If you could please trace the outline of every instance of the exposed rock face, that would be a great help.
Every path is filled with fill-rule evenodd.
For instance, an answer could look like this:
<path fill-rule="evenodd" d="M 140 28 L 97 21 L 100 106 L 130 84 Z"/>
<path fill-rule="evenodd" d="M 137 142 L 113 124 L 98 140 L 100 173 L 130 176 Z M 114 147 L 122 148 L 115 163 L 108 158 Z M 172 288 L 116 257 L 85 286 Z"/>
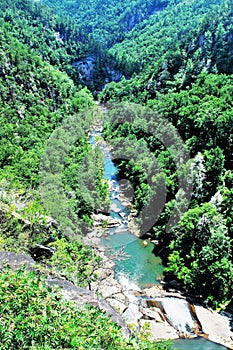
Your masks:
<path fill-rule="evenodd" d="M 114 69 L 109 66 L 107 66 L 106 69 L 108 75 L 105 80 L 105 83 L 108 83 L 112 81 L 117 82 L 119 82 L 120 81 L 122 77 L 122 73 L 121 72 Z"/>
<path fill-rule="evenodd" d="M 73 66 L 78 68 L 78 72 L 79 76 L 80 79 L 83 84 L 92 85 L 94 84 L 98 75 L 98 69 L 102 70 L 101 71 L 101 75 L 106 77 L 105 78 L 102 86 L 97 87 L 100 89 L 104 88 L 104 85 L 112 81 L 118 82 L 121 80 L 122 76 L 121 72 L 118 71 L 106 64 L 95 55 L 91 55 L 91 56 L 86 57 L 79 61 L 73 63 Z M 98 62 L 99 62 L 101 61 L 101 67 L 98 67 Z"/>
<path fill-rule="evenodd" d="M 151 333 L 150 338 L 154 340 L 159 339 L 174 339 L 178 338 L 177 332 L 166 320 L 162 315 L 160 310 L 149 306 L 146 304 L 144 299 L 139 297 L 142 293 L 141 289 L 134 283 L 128 281 L 126 277 L 122 275 L 118 283 L 117 279 L 116 281 L 113 269 L 114 265 L 113 261 L 105 255 L 105 250 L 100 247 L 100 237 L 97 241 L 93 239 L 94 232 L 93 231 L 84 238 L 86 244 L 92 245 L 98 254 L 102 257 L 103 261 L 101 268 L 97 271 L 98 275 L 98 281 L 92 283 L 91 288 L 95 293 L 99 294 L 114 308 L 121 313 L 123 318 L 128 326 L 135 331 L 140 332 L 145 323 L 150 326 L 150 331 Z M 157 295 L 161 295 L 161 287 L 154 287 L 153 291 L 157 290 Z M 157 333 L 153 331 L 159 324 Z M 99 236 L 97 231 L 95 237 Z M 163 336 L 158 336 L 158 333 Z"/>
<path fill-rule="evenodd" d="M 143 314 L 139 311 L 139 307 L 135 304 L 131 304 L 133 303 L 129 304 L 127 309 L 124 311 L 123 316 L 127 324 L 132 324 L 136 325 L 138 322 L 143 316 Z"/>
<path fill-rule="evenodd" d="M 12 252 L 4 251 L 0 251 L 0 269 L 2 269 L 5 263 L 7 265 L 14 270 L 18 269 L 23 265 L 25 265 L 25 268 L 28 269 L 32 269 L 34 265 L 35 267 L 36 262 L 29 256 L 23 254 L 19 254 Z"/>
<path fill-rule="evenodd" d="M 152 340 L 162 340 L 175 339 L 178 337 L 177 334 L 176 330 L 172 327 L 164 322 L 160 322 L 160 323 L 153 320 L 151 320 L 141 319 L 139 323 L 141 328 L 145 327 L 145 325 L 149 326 L 150 332 L 149 339 Z"/>
<path fill-rule="evenodd" d="M 96 61 L 96 57 L 94 56 L 89 56 L 80 61 L 73 63 L 73 66 L 78 67 L 79 75 L 81 81 L 87 81 L 92 82 L 94 77 L 94 65 Z"/>
<path fill-rule="evenodd" d="M 98 298 L 95 293 L 84 288 L 79 287 L 74 285 L 70 282 L 66 280 L 56 279 L 47 279 L 47 286 L 53 286 L 55 285 L 61 287 L 61 291 L 66 300 L 74 301 L 78 307 L 82 307 L 87 303 L 93 306 L 98 308 L 103 311 L 116 323 L 122 328 L 123 335 L 126 337 L 130 337 L 130 331 L 125 322 L 121 316 L 118 311 L 109 304 L 106 300 Z"/>
<path fill-rule="evenodd" d="M 223 344 L 229 348 L 229 349 L 233 349 L 233 333 L 231 329 L 229 318 L 223 316 L 211 310 L 209 310 L 199 305 L 195 305 L 195 308 L 197 316 L 199 320 L 202 325 L 203 331 L 204 333 L 208 334 L 208 339 L 211 339 L 210 340 L 218 343 Z"/>
<path fill-rule="evenodd" d="M 96 294 L 93 292 L 75 285 L 65 279 L 53 278 L 49 277 L 46 281 L 46 283 L 49 287 L 56 286 L 60 287 L 63 295 L 65 299 L 75 302 L 78 307 L 83 307 L 87 303 L 93 306 L 98 308 L 103 311 L 115 322 L 122 328 L 123 335 L 126 337 L 130 337 L 130 331 L 121 315 L 116 309 L 117 308 L 112 307 L 108 301 L 104 299 L 98 298 Z M 29 256 L 22 254 L 12 253 L 14 252 L 0 251 L 0 269 L 2 269 L 5 263 L 11 268 L 15 270 L 20 268 L 23 265 L 25 265 L 26 269 L 34 269 L 36 262 Z M 111 291 L 109 291 L 110 296 L 114 292 L 118 293 L 120 291 L 113 286 Z"/>
<path fill-rule="evenodd" d="M 96 295 L 92 292 L 84 288 L 79 287 L 68 281 L 57 278 L 49 278 L 46 280 L 46 284 L 50 287 L 52 287 L 57 286 L 61 288 L 61 291 L 66 300 L 76 301 L 77 306 L 81 307 L 87 303 L 93 306 L 98 306 L 98 299 Z"/>
<path fill-rule="evenodd" d="M 152 307 L 148 308 L 149 307 L 143 308 L 145 307 L 140 307 L 139 309 L 141 313 L 142 313 L 145 320 L 153 320 L 157 322 L 159 322 L 166 321 L 163 314 L 162 313 L 159 308 Z"/>

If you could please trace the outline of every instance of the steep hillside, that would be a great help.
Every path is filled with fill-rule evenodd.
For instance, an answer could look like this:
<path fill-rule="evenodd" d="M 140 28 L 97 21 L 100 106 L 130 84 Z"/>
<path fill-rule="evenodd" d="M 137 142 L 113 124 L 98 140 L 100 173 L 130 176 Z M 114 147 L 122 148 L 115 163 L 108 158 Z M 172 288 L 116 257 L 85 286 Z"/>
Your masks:
<path fill-rule="evenodd" d="M 70 17 L 65 13 L 60 15 L 55 11 L 41 2 L 28 0 L 24 1 L 17 0 L 10 2 L 5 0 L 0 3 L 0 22 L 2 26 L 6 27 L 13 37 L 17 39 L 28 47 L 30 51 L 40 55 L 43 60 L 65 72 L 72 78 L 76 85 L 88 86 L 93 92 L 102 88 L 106 81 L 119 80 L 121 76 L 114 68 L 114 62 L 108 54 L 103 46 L 92 37 L 88 35 L 88 30 L 79 25 Z"/>
<path fill-rule="evenodd" d="M 232 37 L 233 33 L 232 12 L 232 2 L 210 0 L 210 1 L 199 0 L 194 2 L 181 1 L 171 2 L 164 11 L 154 15 L 148 20 L 137 26 L 128 34 L 123 42 L 116 45 L 110 50 L 116 61 L 120 70 L 127 80 L 123 80 L 119 85 L 112 84 L 108 85 L 103 94 L 102 101 L 112 100 L 116 101 L 127 100 L 143 103 L 148 99 L 155 98 L 158 93 L 166 93 L 170 91 L 178 91 L 185 88 L 195 81 L 195 77 L 203 70 L 213 73 L 233 73 L 232 63 L 233 51 Z"/>
<path fill-rule="evenodd" d="M 100 151 L 94 151 L 88 142 L 87 134 L 96 112 L 95 103 L 86 85 L 101 102 L 118 102 L 123 104 L 109 106 L 109 114 L 102 134 L 119 152 L 124 147 L 122 154 L 131 159 L 127 161 L 116 156 L 120 176 L 129 180 L 134 190 L 134 206 L 137 211 L 139 226 L 146 219 L 151 224 L 147 231 L 156 240 L 155 252 L 161 255 L 166 266 L 166 281 L 178 281 L 179 288 L 202 297 L 209 306 L 222 309 L 232 304 L 233 288 L 233 175 L 232 171 L 233 97 L 233 8 L 232 1 L 217 0 L 123 1 L 39 1 L 3 0 L 0 5 L 0 111 L 1 115 L 0 188 L 0 249 L 32 253 L 40 263 L 49 262 L 49 267 L 74 282 L 85 285 L 94 278 L 93 267 L 98 265 L 99 259 L 91 250 L 76 239 L 93 222 L 91 214 L 107 200 L 107 186 L 103 178 L 103 159 Z M 165 199 L 158 220 L 154 220 L 154 210 L 162 195 Z M 56 247 L 56 255 L 49 249 L 52 241 Z M 43 189 L 49 196 L 42 201 Z M 47 216 L 52 214 L 57 222 Z M 78 130 L 78 137 L 73 137 Z"/>
<path fill-rule="evenodd" d="M 107 186 L 103 179 L 103 159 L 100 151 L 93 150 L 89 142 L 88 132 L 97 114 L 96 105 L 89 90 L 80 86 L 80 78 L 77 67 L 73 65 L 74 61 L 90 52 L 90 43 L 75 29 L 75 25 L 70 22 L 53 15 L 49 9 L 35 1 L 1 1 L 0 8 L 0 124 L 1 128 L 0 149 L 0 245 L 1 255 L 0 272 L 1 326 L 0 337 L 1 349 L 72 349 L 76 348 L 131 349 L 167 349 L 166 344 L 140 340 L 133 335 L 126 339 L 122 334 L 122 329 L 109 319 L 104 312 L 92 307 L 79 307 L 75 304 L 66 301 L 57 288 L 51 288 L 48 284 L 48 275 L 53 285 L 54 278 L 62 276 L 62 283 L 66 282 L 70 286 L 78 285 L 86 288 L 97 278 L 95 269 L 99 267 L 101 259 L 91 248 L 83 244 L 81 237 L 93 222 L 92 217 L 97 200 L 99 207 L 107 200 Z M 14 271 L 5 266 L 5 257 L 12 257 L 7 261 L 14 270 L 25 262 L 27 267 Z M 31 269 L 35 268 L 36 272 L 28 271 L 29 265 Z"/>
<path fill-rule="evenodd" d="M 146 19 L 154 13 L 163 10 L 166 6 L 168 2 L 167 0 L 146 0 L 142 2 L 141 0 L 129 1 L 117 1 L 113 0 L 107 1 L 102 1 L 98 0 L 94 1 L 74 1 L 52 0 L 53 1 L 42 0 L 47 4 L 55 9 L 59 14 L 66 13 L 73 18 L 74 18 L 79 28 L 83 28 L 89 35 L 91 37 L 101 45 L 108 48 L 112 46 L 115 43 L 123 40 L 127 32 L 131 30 L 136 25 Z"/>
<path fill-rule="evenodd" d="M 36 245 L 51 241 L 63 239 L 61 244 L 69 247 L 68 257 L 81 243 L 71 242 L 65 231 L 65 227 L 72 227 L 78 235 L 81 231 L 81 226 L 91 222 L 91 216 L 94 210 L 94 199 L 90 197 L 87 184 L 90 180 L 97 188 L 96 201 L 104 201 L 106 197 L 106 186 L 102 181 L 102 159 L 100 154 L 93 152 L 88 142 L 87 133 L 94 118 L 93 109 L 94 103 L 93 98 L 87 89 L 78 88 L 66 73 L 59 71 L 57 67 L 47 62 L 32 49 L 24 43 L 24 35 L 21 42 L 12 35 L 8 22 L 3 22 L 0 31 L 0 112 L 1 116 L 0 187 L 0 204 L 1 218 L 0 243 L 1 249 L 31 253 Z M 63 213 L 60 209 L 59 200 L 55 201 L 56 187 L 58 180 L 57 173 L 59 165 L 62 176 L 59 183 L 69 204 L 69 215 L 73 219 L 65 223 Z M 65 132 L 63 138 L 53 131 L 60 127 L 66 130 L 71 122 L 76 124 L 77 137 L 70 140 Z M 50 191 L 50 201 L 43 201 L 41 195 L 42 179 L 48 183 L 43 183 L 43 189 L 47 185 Z M 87 170 L 83 166 L 83 158 L 92 165 Z M 54 213 L 57 223 L 47 216 Z M 77 180 L 77 173 L 82 178 L 82 182 Z M 46 173 L 51 177 L 49 182 Z M 16 31 L 17 36 L 21 32 Z M 67 127 L 62 126 L 66 123 Z"/>
<path fill-rule="evenodd" d="M 72 63 L 89 54 L 90 48 L 88 40 L 84 33 L 79 30 L 72 21 L 66 18 L 56 16 L 50 8 L 38 2 L 28 0 L 24 1 L 16 0 L 18 1 L 2 1 L 0 5 L 0 15 L 1 25 L 6 27 L 9 32 L 22 43 L 23 43 L 29 47 L 30 51 L 40 55 L 44 61 L 48 62 L 71 75 L 77 83 L 79 79 L 77 72 L 77 70 Z"/>
<path fill-rule="evenodd" d="M 92 88 L 99 90 L 112 80 L 119 81 L 122 77 L 122 82 L 116 86 L 112 84 L 108 85 L 102 98 L 103 101 L 111 100 L 120 101 L 124 98 L 136 102 L 144 103 L 147 99 L 154 98 L 157 92 L 166 92 L 172 89 L 180 90 L 190 85 L 198 74 L 204 69 L 213 73 L 232 73 L 232 1 L 213 0 L 183 1 L 152 1 L 118 2 L 114 1 L 102 2 L 88 2 L 54 0 L 50 2 L 42 0 L 54 9 L 55 13 L 66 15 L 75 20 L 75 24 L 80 32 L 85 33 L 93 50 L 83 57 L 81 70 L 89 76 L 88 80 L 83 79 Z M 89 74 L 90 68 L 93 74 Z"/>

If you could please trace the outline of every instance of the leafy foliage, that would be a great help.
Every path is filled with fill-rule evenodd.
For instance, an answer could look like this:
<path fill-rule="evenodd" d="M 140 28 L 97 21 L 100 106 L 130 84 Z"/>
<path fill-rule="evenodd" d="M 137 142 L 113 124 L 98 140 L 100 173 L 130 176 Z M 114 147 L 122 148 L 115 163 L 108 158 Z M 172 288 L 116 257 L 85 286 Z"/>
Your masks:
<path fill-rule="evenodd" d="M 67 263 L 65 275 L 71 280 L 86 286 L 94 278 L 93 267 L 97 265 L 99 259 L 92 252 L 90 248 L 84 246 L 80 240 L 83 229 L 82 223 L 91 224 L 95 204 L 85 185 L 89 180 L 95 185 L 96 199 L 100 203 L 104 202 L 107 194 L 105 185 L 102 180 L 103 170 L 101 153 L 93 152 L 88 142 L 87 133 L 93 121 L 95 111 L 93 97 L 87 88 L 82 89 L 64 72 L 60 71 L 58 67 L 65 67 L 68 61 L 53 62 L 50 56 L 52 48 L 54 54 L 59 46 L 54 35 L 57 17 L 50 18 L 51 11 L 41 10 L 41 5 L 36 3 L 15 1 L 9 9 L 3 1 L 0 6 L 0 15 L 2 26 L 0 30 L 0 49 L 1 53 L 0 64 L 0 78 L 1 148 L 0 157 L 1 199 L 0 205 L 1 215 L 0 231 L 1 243 L 1 249 L 29 253 L 42 262 L 46 260 L 45 256 L 37 257 L 34 252 L 38 244 L 49 248 L 49 242 L 53 241 L 56 251 L 50 265 L 56 274 L 62 273 L 59 259 L 61 255 Z M 75 218 L 72 234 L 75 238 L 71 239 L 64 231 L 62 225 L 66 224 L 59 215 L 52 218 L 51 214 L 61 213 L 61 207 L 56 198 L 57 193 L 53 190 L 51 201 L 45 205 L 40 188 L 45 174 L 52 172 L 51 168 L 46 168 L 42 161 L 45 156 L 50 137 L 50 157 L 45 165 L 50 166 L 60 172 L 61 181 L 59 190 L 63 189 L 66 202 L 69 203 L 71 215 Z M 59 128 L 67 126 L 67 119 L 77 122 L 76 129 L 80 130 L 74 142 L 65 150 L 64 145 L 68 140 L 60 141 L 53 136 Z M 85 157 L 91 166 L 88 170 L 82 165 Z M 66 247 L 62 253 L 60 248 L 62 244 Z M 44 20 L 46 24 L 44 30 L 42 24 Z M 76 259 L 80 261 L 78 269 Z M 83 187 L 78 186 L 82 181 Z M 52 41 L 51 47 L 48 38 Z M 80 177 L 79 183 L 76 176 Z M 72 191 L 74 196 L 69 196 Z M 56 219 L 55 225 L 51 224 Z M 62 163 L 62 155 L 65 155 Z M 45 42 L 43 46 L 41 40 Z"/>
<path fill-rule="evenodd" d="M 231 156 L 227 151 L 229 142 L 223 137 L 220 143 L 220 135 L 224 135 L 225 131 L 221 130 L 215 135 L 207 131 L 212 128 L 209 123 L 209 113 L 205 112 L 201 102 L 197 109 L 202 115 L 202 132 L 196 132 L 194 127 L 187 130 L 191 123 L 183 123 L 187 126 L 185 136 L 186 140 L 186 147 L 182 145 L 181 140 L 164 118 L 150 110 L 133 104 L 112 105 L 109 114 L 110 119 L 106 122 L 103 134 L 111 145 L 114 156 L 117 160 L 120 177 L 128 179 L 134 187 L 134 205 L 138 212 L 139 218 L 148 224 L 148 229 L 153 228 L 153 233 L 158 242 L 155 251 L 160 254 L 167 265 L 166 274 L 166 280 L 177 278 L 182 287 L 207 299 L 211 306 L 226 305 L 232 300 L 233 254 L 232 244 L 231 195 L 231 172 L 226 173 L 224 168 L 226 155 L 226 164 L 229 165 Z M 196 83 L 188 92 L 190 99 L 185 100 L 181 98 L 187 92 L 173 93 L 162 97 L 156 103 L 157 110 L 165 112 L 169 98 L 174 98 L 172 106 L 176 106 L 176 115 L 168 114 L 167 118 L 176 123 L 178 131 L 181 125 L 185 110 L 190 111 L 198 97 L 192 93 L 198 91 Z M 216 76 L 204 75 L 198 79 L 202 79 L 203 87 L 213 81 L 216 82 Z M 190 150 L 190 154 L 196 154 L 195 158 L 184 161 L 186 148 Z M 213 98 L 210 88 L 203 98 L 211 104 Z M 187 118 L 193 118 L 193 123 L 197 122 L 198 111 L 194 114 L 186 114 Z M 190 209 L 186 213 L 189 190 L 191 193 Z M 196 150 L 189 139 L 196 135 Z M 162 213 L 157 220 L 157 206 L 162 206 Z M 219 107 L 219 121 L 225 110 L 222 104 L 222 111 Z M 220 77 L 227 85 L 229 77 Z M 180 179 L 187 184 L 181 188 L 179 184 Z M 188 186 L 189 181 L 193 182 L 193 188 Z M 218 120 L 213 118 L 212 123 L 217 124 Z M 172 216 L 174 221 L 169 223 Z M 223 93 L 222 100 L 226 99 Z M 221 96 L 218 100 L 220 106 Z M 215 144 L 220 146 L 212 148 Z"/>
<path fill-rule="evenodd" d="M 77 25 L 88 33 L 90 37 L 93 37 L 95 41 L 98 41 L 99 45 L 110 47 L 114 43 L 123 40 L 126 32 L 130 31 L 134 26 L 150 16 L 152 14 L 157 11 L 162 10 L 167 4 L 167 0 L 146 0 L 143 2 L 137 0 L 133 2 L 128 1 L 118 2 L 112 0 L 108 1 L 99 1 L 101 0 L 81 2 L 83 1 L 72 1 L 54 0 L 52 1 L 42 0 L 46 3 L 53 6 L 60 14 L 66 12 L 71 16 L 75 18 Z"/>
<path fill-rule="evenodd" d="M 126 160 L 117 155 L 120 175 L 130 180 L 134 190 L 134 206 L 147 222 L 156 222 L 156 215 L 161 214 L 151 231 L 159 243 L 154 249 L 161 254 L 167 266 L 166 279 L 178 278 L 181 287 L 203 296 L 214 306 L 231 303 L 232 297 L 233 232 L 232 157 L 232 66 L 233 48 L 232 1 L 200 0 L 187 2 L 183 0 L 118 2 L 114 1 L 39 1 L 3 0 L 0 5 L 0 147 L 1 212 L 0 233 L 0 248 L 29 252 L 38 243 L 57 248 L 49 262 L 52 269 L 77 283 L 88 282 L 93 272 L 87 260 L 97 264 L 98 260 L 89 249 L 71 238 L 84 232 L 87 224 L 92 224 L 92 212 L 106 201 L 107 187 L 103 180 L 102 157 L 98 150 L 93 151 L 88 142 L 87 134 L 95 114 L 93 99 L 85 84 L 97 95 L 97 91 L 105 87 L 99 95 L 101 102 L 124 101 L 144 104 L 150 108 L 145 110 L 135 104 L 133 118 L 124 120 L 129 105 L 115 106 L 110 112 L 110 121 L 104 126 L 104 136 L 115 148 L 124 146 Z M 178 191 L 180 178 L 188 183 L 191 170 L 193 187 L 189 209 L 185 214 L 188 190 Z M 144 210 L 147 204 L 157 200 L 164 200 L 164 210 L 160 213 Z M 58 222 L 59 228 L 45 229 L 46 215 L 53 215 Z M 78 127 L 80 138 L 67 137 L 66 131 L 72 129 L 72 122 Z M 190 153 L 190 161 L 186 158 L 179 167 L 176 159 Z M 47 192 L 47 200 L 42 201 L 42 186 Z M 80 270 L 75 274 L 75 260 L 80 261 Z M 177 131 L 185 143 L 181 153 L 177 152 L 182 143 Z M 172 214 L 176 219 L 172 225 L 168 222 Z M 172 123 L 174 129 L 169 129 L 167 120 Z M 156 135 L 149 132 L 156 128 Z M 163 138 L 171 143 L 160 142 Z"/>
<path fill-rule="evenodd" d="M 227 228 L 223 219 L 222 215 L 218 214 L 216 209 L 211 204 L 207 203 L 201 206 L 191 209 L 183 216 L 175 233 L 175 236 L 170 244 L 170 248 L 172 252 L 169 256 L 169 266 L 167 269 L 167 273 L 175 271 L 179 280 L 183 281 L 184 286 L 203 296 L 204 298 L 208 298 L 212 305 L 216 306 L 219 302 L 226 303 L 231 299 L 232 293 L 232 279 L 233 275 L 232 252 L 231 243 Z"/>
<path fill-rule="evenodd" d="M 44 277 L 38 275 L 34 272 L 23 271 L 23 269 L 16 271 L 6 269 L 0 273 L 0 299 L 1 311 L 0 324 L 1 322 L 0 333 L 1 349 L 78 349 L 123 349 L 152 349 L 165 350 L 169 348 L 165 343 L 160 345 L 151 343 L 147 341 L 144 342 L 134 338 L 127 340 L 122 338 L 121 329 L 102 312 L 89 306 L 81 309 L 76 307 L 75 304 L 64 300 L 59 290 L 48 288 Z"/>
<path fill-rule="evenodd" d="M 179 91 L 188 88 L 203 70 L 209 73 L 232 73 L 232 23 L 231 19 L 232 13 L 232 5 L 231 1 L 201 0 L 188 2 L 182 1 L 169 1 L 167 8 L 155 14 L 137 26 L 127 34 L 125 40 L 109 49 L 125 78 L 119 83 L 110 83 L 100 96 L 103 102 L 110 101 L 129 101 L 139 103 L 145 103 L 148 99 L 157 98 L 161 94 L 173 91 Z"/>
<path fill-rule="evenodd" d="M 47 245 L 54 249 L 54 253 L 49 261 L 47 259 L 47 262 L 55 273 L 56 274 L 65 276 L 69 280 L 77 285 L 84 286 L 90 285 L 90 282 L 97 279 L 96 271 L 100 264 L 101 258 L 96 255 L 90 247 L 85 246 L 76 239 L 71 239 L 68 241 L 63 238 L 56 241 Z"/>

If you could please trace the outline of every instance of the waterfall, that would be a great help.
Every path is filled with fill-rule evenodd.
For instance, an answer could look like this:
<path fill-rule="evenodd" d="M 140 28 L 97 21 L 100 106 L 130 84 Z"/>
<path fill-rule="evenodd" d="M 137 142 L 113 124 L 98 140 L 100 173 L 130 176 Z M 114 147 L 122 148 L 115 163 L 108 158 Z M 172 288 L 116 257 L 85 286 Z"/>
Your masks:
<path fill-rule="evenodd" d="M 192 334 L 192 335 L 196 334 L 200 332 L 200 324 L 195 314 L 186 300 L 174 297 L 168 297 L 164 298 L 156 298 L 156 301 L 160 309 L 162 310 L 170 324 L 176 329 L 184 336 Z"/>
<path fill-rule="evenodd" d="M 119 282 L 125 290 L 130 291 L 141 291 L 141 288 L 135 283 L 137 282 L 135 279 L 135 282 L 131 282 L 128 276 L 122 273 L 119 273 L 118 276 Z"/>
<path fill-rule="evenodd" d="M 116 177 L 116 169 L 111 157 L 111 153 L 106 146 L 99 145 L 105 157 L 105 178 L 108 182 L 110 186 L 110 197 L 111 201 L 114 206 L 110 214 L 112 217 L 116 217 L 123 225 L 122 230 L 117 232 L 116 228 L 110 229 L 111 233 L 107 237 L 103 237 L 101 242 L 104 247 L 110 247 L 110 252 L 111 256 L 115 252 L 116 248 L 124 247 L 118 254 L 116 260 L 115 272 L 121 285 L 127 299 L 128 307 L 133 315 L 139 318 L 141 317 L 138 307 L 147 308 L 156 308 L 160 308 L 162 312 L 160 316 L 163 321 L 168 321 L 179 333 L 179 337 L 184 337 L 191 338 L 197 334 L 201 335 L 202 332 L 200 323 L 196 315 L 194 306 L 189 304 L 186 300 L 172 296 L 160 297 L 155 296 L 141 295 L 141 288 L 143 288 L 154 285 L 159 278 L 163 273 L 163 268 L 159 259 L 152 254 L 153 248 L 150 250 L 151 242 L 146 248 L 141 245 L 142 241 L 136 238 L 130 231 L 128 227 L 128 223 L 122 222 L 128 215 L 129 211 L 119 198 L 119 184 Z M 182 339 L 181 343 L 177 342 L 172 349 L 215 350 L 222 350 L 226 348 L 214 343 L 209 342 L 203 338 L 194 339 Z M 96 142 L 95 137 L 101 135 L 101 128 L 97 130 L 93 131 L 90 136 L 90 144 L 94 146 Z M 149 320 L 153 319 L 151 312 L 148 316 Z M 163 295 L 159 289 L 159 296 Z M 140 299 L 144 300 L 140 305 Z M 203 321 L 203 328 L 205 324 Z"/>

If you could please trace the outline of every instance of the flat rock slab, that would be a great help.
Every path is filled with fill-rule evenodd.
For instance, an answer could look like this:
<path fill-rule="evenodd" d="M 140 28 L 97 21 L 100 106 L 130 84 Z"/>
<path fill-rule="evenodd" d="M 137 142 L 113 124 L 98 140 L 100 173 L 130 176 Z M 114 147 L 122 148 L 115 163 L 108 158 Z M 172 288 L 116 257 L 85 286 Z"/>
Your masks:
<path fill-rule="evenodd" d="M 233 349 L 233 333 L 231 330 L 229 319 L 226 317 L 221 315 L 214 311 L 206 309 L 204 307 L 197 305 L 195 305 L 196 314 L 202 326 L 202 329 L 204 333 L 208 334 L 208 339 L 214 342 L 222 344 L 231 349 Z"/>
<path fill-rule="evenodd" d="M 123 303 L 126 303 L 126 297 L 125 296 L 122 292 L 114 295 L 114 299 Z"/>
<path fill-rule="evenodd" d="M 148 297 L 156 297 L 165 296 L 166 294 L 165 290 L 163 289 L 161 285 L 155 285 L 152 287 L 143 289 L 142 291 L 142 295 L 143 294 Z"/>
<path fill-rule="evenodd" d="M 49 279 L 49 278 L 46 280 L 46 284 L 50 287 L 54 287 L 56 286 L 61 288 L 61 291 L 65 299 L 72 301 L 75 301 L 76 305 L 80 307 L 88 303 L 93 306 L 98 306 L 98 299 L 96 295 L 92 292 L 84 288 L 79 287 L 68 281 L 57 278 L 53 278 Z"/>
<path fill-rule="evenodd" d="M 164 322 L 159 322 L 159 323 L 153 320 L 149 320 L 141 319 L 140 322 L 140 326 L 142 327 L 149 326 L 149 333 L 150 331 L 149 339 L 152 340 L 160 340 L 177 339 L 178 337 L 177 331 L 171 326 L 168 324 Z"/>
<path fill-rule="evenodd" d="M 163 320 L 163 318 L 162 318 L 160 309 L 155 310 L 157 311 L 148 308 L 144 308 L 140 307 L 139 309 L 142 314 L 148 318 L 151 319 L 155 320 L 157 322 L 162 322 Z M 155 307 L 154 309 L 156 309 Z"/>
<path fill-rule="evenodd" d="M 122 314 L 126 309 L 127 307 L 125 304 L 118 300 L 112 298 L 108 298 L 107 300 L 112 307 Z"/>
<path fill-rule="evenodd" d="M 25 268 L 28 270 L 33 268 L 33 267 L 36 263 L 34 259 L 33 259 L 29 256 L 12 252 L 4 251 L 0 251 L 0 269 L 2 269 L 5 263 L 7 265 L 14 270 L 18 269 L 23 265 L 25 265 Z"/>
<path fill-rule="evenodd" d="M 121 289 L 119 285 L 110 284 L 108 285 L 105 284 L 105 287 L 103 289 L 99 289 L 99 293 L 100 291 L 101 293 L 103 297 L 103 298 L 107 298 L 113 296 L 115 294 L 119 294 L 121 291 Z M 114 281 L 113 282 L 114 284 Z"/>
<path fill-rule="evenodd" d="M 96 294 L 89 290 L 84 288 L 79 287 L 74 285 L 70 282 L 66 280 L 62 280 L 57 278 L 55 279 L 47 279 L 46 283 L 49 286 L 57 286 L 61 288 L 61 291 L 65 299 L 75 302 L 78 307 L 81 307 L 87 303 L 98 308 L 106 313 L 110 317 L 112 321 L 116 322 L 122 329 L 123 334 L 126 338 L 130 336 L 130 331 L 122 317 L 106 300 L 100 299 L 96 296 Z"/>
<path fill-rule="evenodd" d="M 134 305 L 135 304 L 130 304 L 126 311 L 122 314 L 122 315 L 128 325 L 129 324 L 137 325 L 139 320 L 141 319 L 143 315 L 139 310 L 138 306 Z"/>

